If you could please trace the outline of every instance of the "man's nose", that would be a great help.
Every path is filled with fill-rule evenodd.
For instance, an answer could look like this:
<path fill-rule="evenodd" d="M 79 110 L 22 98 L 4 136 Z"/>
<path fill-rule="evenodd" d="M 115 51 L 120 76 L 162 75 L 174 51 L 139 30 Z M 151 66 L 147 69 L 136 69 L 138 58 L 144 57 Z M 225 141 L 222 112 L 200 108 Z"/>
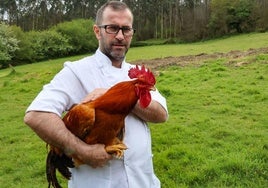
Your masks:
<path fill-rule="evenodd" d="M 125 37 L 123 33 L 123 30 L 121 29 L 120 28 L 117 34 L 116 33 L 116 38 L 119 40 L 123 40 Z"/>

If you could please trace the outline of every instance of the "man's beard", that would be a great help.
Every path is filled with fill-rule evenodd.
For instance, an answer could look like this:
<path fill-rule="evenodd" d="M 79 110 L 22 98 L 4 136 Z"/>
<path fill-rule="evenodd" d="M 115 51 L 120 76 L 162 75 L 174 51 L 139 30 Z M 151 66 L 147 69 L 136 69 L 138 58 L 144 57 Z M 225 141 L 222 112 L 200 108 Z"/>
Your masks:
<path fill-rule="evenodd" d="M 105 45 L 104 41 L 102 44 L 103 47 L 102 52 L 112 60 L 121 61 L 123 61 L 128 51 L 128 49 L 126 45 L 127 44 L 125 44 L 118 42 L 115 44 L 119 44 L 124 45 L 124 48 L 122 49 L 115 49 L 117 48 L 112 45 L 115 43 L 110 43 L 109 45 Z"/>
<path fill-rule="evenodd" d="M 117 52 L 119 51 L 110 50 L 109 57 L 114 59 L 115 60 L 122 60 L 123 61 L 125 57 L 128 50 L 127 49 L 123 52 L 124 51 Z"/>

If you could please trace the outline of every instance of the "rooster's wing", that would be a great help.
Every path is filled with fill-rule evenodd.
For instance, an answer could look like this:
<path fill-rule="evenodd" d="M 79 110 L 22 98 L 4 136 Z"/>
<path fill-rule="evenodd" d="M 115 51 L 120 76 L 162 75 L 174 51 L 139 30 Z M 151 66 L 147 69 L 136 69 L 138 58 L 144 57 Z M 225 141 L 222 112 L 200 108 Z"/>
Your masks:
<path fill-rule="evenodd" d="M 87 104 L 79 104 L 75 106 L 64 116 L 63 120 L 65 124 L 65 125 L 71 132 L 82 140 L 84 140 L 84 139 L 92 129 L 95 122 L 95 110 L 94 106 L 89 103 Z"/>

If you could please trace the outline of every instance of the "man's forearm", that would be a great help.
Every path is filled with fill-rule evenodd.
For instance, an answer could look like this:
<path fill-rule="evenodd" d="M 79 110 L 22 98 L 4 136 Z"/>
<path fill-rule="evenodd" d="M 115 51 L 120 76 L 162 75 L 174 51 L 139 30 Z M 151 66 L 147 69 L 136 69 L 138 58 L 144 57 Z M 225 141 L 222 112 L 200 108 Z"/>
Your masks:
<path fill-rule="evenodd" d="M 73 151 L 81 141 L 68 130 L 65 126 L 63 122 L 60 117 L 59 118 L 56 114 L 43 112 L 39 112 L 31 111 L 33 112 L 28 112 L 25 116 L 24 120 L 26 124 L 30 126 L 37 135 L 47 143 L 63 150 L 67 154 L 71 154 L 75 152 L 76 151 Z"/>
<path fill-rule="evenodd" d="M 153 100 L 152 100 L 148 107 L 144 108 L 140 107 L 139 102 L 137 102 L 137 103 L 132 111 L 132 112 L 143 120 L 147 122 L 158 123 L 164 122 L 167 120 L 168 116 L 166 110 L 157 102 Z"/>
<path fill-rule="evenodd" d="M 107 153 L 105 149 L 103 144 L 88 145 L 73 134 L 66 128 L 64 123 L 60 117 L 53 113 L 39 112 L 31 111 L 33 112 L 28 112 L 25 116 L 24 120 L 26 124 L 30 126 L 37 135 L 42 139 L 49 144 L 61 149 L 63 152 L 69 156 L 78 158 L 81 161 L 93 167 L 97 167 L 105 165 L 113 157 Z"/>

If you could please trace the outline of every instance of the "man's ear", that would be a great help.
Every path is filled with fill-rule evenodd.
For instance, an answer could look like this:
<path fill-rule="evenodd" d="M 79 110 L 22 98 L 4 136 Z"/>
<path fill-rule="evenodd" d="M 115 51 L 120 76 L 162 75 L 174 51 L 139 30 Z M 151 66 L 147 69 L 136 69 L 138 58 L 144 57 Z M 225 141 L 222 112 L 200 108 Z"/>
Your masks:
<path fill-rule="evenodd" d="M 100 29 L 97 25 L 94 25 L 93 28 L 93 30 L 97 39 L 99 40 L 100 38 L 100 34 L 101 30 Z"/>

